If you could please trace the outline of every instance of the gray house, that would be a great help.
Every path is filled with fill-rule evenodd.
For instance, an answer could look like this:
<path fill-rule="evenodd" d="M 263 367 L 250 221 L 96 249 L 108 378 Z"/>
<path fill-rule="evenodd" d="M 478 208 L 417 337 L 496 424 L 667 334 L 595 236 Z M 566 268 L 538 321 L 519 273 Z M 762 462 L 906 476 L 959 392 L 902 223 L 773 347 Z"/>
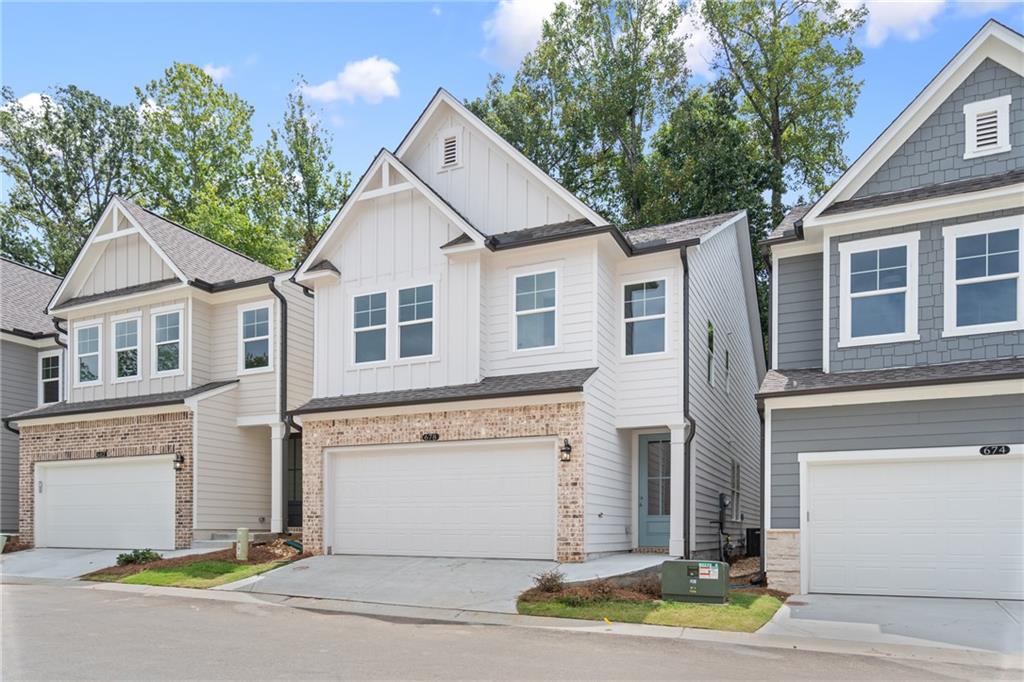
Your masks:
<path fill-rule="evenodd" d="M 798 592 L 1024 599 L 1024 243 L 1024 36 L 990 20 L 815 204 L 796 208 L 769 238 L 772 261 L 772 366 L 760 389 L 765 425 L 765 488 L 766 568 L 771 585 Z"/>
<path fill-rule="evenodd" d="M 45 311 L 47 303 L 60 283 L 59 278 L 7 259 L 0 259 L 0 376 L 4 377 L 0 397 L 0 414 L 5 415 L 60 401 L 64 393 L 64 351 L 56 330 Z M 18 437 L 14 431 L 4 429 L 0 435 L 0 533 L 16 533 L 18 529 L 19 486 L 18 481 Z"/>

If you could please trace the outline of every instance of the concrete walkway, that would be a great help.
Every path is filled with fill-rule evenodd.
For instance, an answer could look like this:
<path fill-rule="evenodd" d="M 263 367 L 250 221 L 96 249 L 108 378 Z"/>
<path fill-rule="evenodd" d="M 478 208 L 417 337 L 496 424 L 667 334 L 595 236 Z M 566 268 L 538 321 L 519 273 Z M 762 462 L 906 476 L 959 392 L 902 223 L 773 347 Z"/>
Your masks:
<path fill-rule="evenodd" d="M 115 565 L 117 556 L 128 550 L 36 548 L 0 555 L 0 578 L 15 578 L 71 579 L 93 571 Z M 160 552 L 165 559 L 210 551 L 210 549 L 186 549 Z"/>
<path fill-rule="evenodd" d="M 956 599 L 813 594 L 792 596 L 770 622 L 759 630 L 759 634 L 798 637 L 810 637 L 871 643 L 968 649 L 1018 655 L 1024 653 L 1024 602 L 971 599 Z"/>

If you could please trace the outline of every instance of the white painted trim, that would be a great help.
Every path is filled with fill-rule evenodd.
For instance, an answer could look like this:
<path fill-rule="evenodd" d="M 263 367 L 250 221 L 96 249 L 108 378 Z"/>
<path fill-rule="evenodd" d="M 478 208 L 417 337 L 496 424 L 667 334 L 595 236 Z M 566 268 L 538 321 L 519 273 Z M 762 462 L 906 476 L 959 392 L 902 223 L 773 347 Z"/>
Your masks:
<path fill-rule="evenodd" d="M 94 244 L 101 243 L 112 240 L 142 233 L 140 229 L 134 227 L 122 230 L 117 230 L 113 232 L 97 236 L 93 241 Z"/>
<path fill-rule="evenodd" d="M 142 339 L 143 335 L 142 320 L 142 314 L 140 310 L 128 313 L 110 316 L 110 380 L 111 384 L 138 382 L 142 379 L 143 358 L 142 353 Z M 116 331 L 118 323 L 134 321 L 136 328 L 136 343 L 134 347 L 117 348 L 117 336 Z M 123 377 L 117 377 L 118 366 L 117 357 L 119 351 L 129 351 L 134 349 L 136 353 L 136 374 Z"/>
<path fill-rule="evenodd" d="M 919 305 L 918 289 L 919 271 L 918 261 L 920 233 L 915 231 L 860 240 L 843 242 L 838 245 L 840 260 L 840 290 L 839 301 L 840 331 L 839 348 L 902 342 L 919 340 L 918 329 Z M 904 293 L 904 332 L 858 337 L 852 337 L 852 299 L 858 297 L 850 292 L 851 267 L 850 262 L 853 254 L 866 251 L 886 249 L 900 246 L 906 247 L 906 286 L 870 292 L 867 296 L 881 295 L 895 293 Z"/>
<path fill-rule="evenodd" d="M 95 318 L 90 320 L 74 321 L 71 331 L 73 352 L 72 353 L 74 368 L 72 384 L 74 388 L 91 387 L 102 385 L 103 367 L 103 318 Z M 98 347 L 96 352 L 97 358 L 97 379 L 90 381 L 80 381 L 78 342 L 78 333 L 82 330 L 94 327 L 98 329 Z M 92 352 L 86 355 L 93 355 Z"/>
<path fill-rule="evenodd" d="M 893 388 L 884 388 L 787 396 L 769 397 L 763 399 L 767 409 L 791 409 L 827 406 L 839 406 L 912 401 L 949 399 L 1003 395 L 1019 395 L 1024 389 L 1024 379 L 1006 379 L 988 380 L 980 379 L 976 382 L 969 382 Z"/>
<path fill-rule="evenodd" d="M 772 527 L 771 505 L 772 501 L 772 476 L 771 472 L 772 452 L 772 408 L 766 406 L 764 413 L 764 426 L 765 432 L 763 448 L 764 467 L 764 479 L 762 483 L 764 494 L 764 506 L 762 513 L 766 532 L 771 531 Z M 763 537 L 762 542 L 764 547 L 767 539 Z"/>
<path fill-rule="evenodd" d="M 406 362 L 425 362 L 439 359 L 438 344 L 438 330 L 439 326 L 438 303 L 438 286 L 433 280 L 420 284 L 402 285 L 395 289 L 395 340 L 394 345 L 396 353 L 396 364 L 402 364 Z M 430 318 L 413 320 L 402 322 L 400 318 L 401 314 L 400 296 L 402 291 L 419 288 L 429 286 L 431 290 L 431 307 L 432 313 Z M 401 355 L 401 335 L 403 327 L 423 324 L 430 323 L 431 327 L 431 350 L 429 354 L 405 356 Z"/>
<path fill-rule="evenodd" d="M 42 349 L 59 346 L 53 336 L 48 336 L 36 339 L 31 339 L 5 331 L 0 331 L 0 337 L 5 342 L 9 342 L 28 347 L 38 349 Z"/>
<path fill-rule="evenodd" d="M 511 343 L 510 353 L 525 354 L 540 352 L 548 352 L 559 349 L 561 339 L 559 306 L 562 299 L 561 260 L 550 266 L 542 264 L 536 266 L 516 267 L 508 268 L 510 296 L 510 332 L 509 336 Z M 517 300 L 517 279 L 525 277 L 550 273 L 554 275 L 555 281 L 555 306 L 521 311 L 516 310 Z M 551 345 L 518 348 L 518 319 L 522 316 L 542 314 L 551 311 L 554 315 L 554 339 Z"/>
<path fill-rule="evenodd" d="M 258 374 L 273 372 L 276 366 L 274 353 L 276 345 L 274 341 L 275 333 L 275 299 L 266 299 L 239 304 L 236 308 L 236 369 L 239 376 Z M 254 337 L 250 339 L 243 339 L 243 325 L 244 313 L 266 308 L 268 316 L 268 327 L 266 337 Z M 268 365 L 264 367 L 252 368 L 244 368 L 244 342 L 264 339 L 268 341 Z"/>
<path fill-rule="evenodd" d="M 186 365 L 185 369 L 186 375 L 186 388 L 192 388 L 194 379 L 193 372 L 192 354 L 193 344 L 193 300 L 191 296 L 186 299 L 186 316 L 187 320 L 186 329 L 186 343 L 189 351 L 186 355 Z"/>
<path fill-rule="evenodd" d="M 1000 332 L 1017 331 L 1024 329 L 1024 215 L 1006 217 L 956 225 L 950 225 L 943 228 L 944 251 L 943 264 L 943 337 L 950 337 Z M 966 284 L 1008 279 L 1016 279 L 1017 287 L 1017 302 L 1016 319 L 1004 322 L 963 326 L 957 326 L 956 320 L 958 283 L 956 276 L 956 239 L 963 237 L 1009 230 L 1018 229 L 1018 256 L 1017 273 L 965 280 Z"/>
<path fill-rule="evenodd" d="M 350 367 L 355 368 L 361 368 L 379 366 L 387 363 L 390 355 L 390 341 L 388 332 L 390 316 L 390 292 L 386 289 L 358 293 L 353 292 L 349 295 L 350 311 L 350 322 L 348 326 L 352 333 L 351 342 Z M 355 302 L 357 298 L 370 297 L 379 294 L 385 295 L 385 324 L 372 325 L 365 327 L 355 328 Z M 363 332 L 377 331 L 383 329 L 385 344 L 383 359 L 361 362 L 357 361 L 357 334 Z"/>
<path fill-rule="evenodd" d="M 1011 101 L 1011 94 L 969 103 L 964 105 L 963 110 L 965 129 L 965 152 L 963 156 L 965 160 L 1006 152 L 1011 150 L 1009 130 L 1009 121 Z M 992 110 L 996 112 L 997 124 L 996 142 L 994 147 L 978 148 L 976 135 L 971 134 L 976 132 L 978 114 Z"/>
<path fill-rule="evenodd" d="M 402 192 L 414 190 L 414 186 L 410 183 L 406 182 L 401 182 L 396 184 L 387 186 L 372 190 L 367 190 L 361 193 L 356 201 L 363 201 Z M 382 168 L 387 168 L 386 163 Z"/>
<path fill-rule="evenodd" d="M 638 361 L 659 359 L 674 355 L 669 346 L 669 332 L 672 321 L 669 315 L 671 309 L 670 285 L 674 285 L 670 271 L 663 274 L 657 272 L 644 276 L 638 274 L 636 278 L 620 280 L 618 313 L 619 317 L 619 329 L 621 333 L 620 354 L 620 359 L 630 363 Z M 663 283 L 664 289 L 664 312 L 659 315 L 650 315 L 626 319 L 625 314 L 625 289 L 629 286 L 659 281 Z M 626 330 L 628 322 L 637 322 L 658 319 L 663 320 L 663 349 L 657 352 L 626 354 Z M 598 338 L 595 334 L 595 345 Z"/>
<path fill-rule="evenodd" d="M 168 292 L 182 291 L 183 296 L 190 295 L 189 288 L 188 284 L 180 283 L 157 289 L 107 298 L 90 303 L 81 304 L 68 307 L 58 306 L 55 311 L 48 314 L 64 317 L 68 314 L 88 309 L 98 314 L 105 310 L 112 309 L 120 309 L 126 307 L 126 302 L 131 301 L 137 305 L 144 305 L 144 303 L 139 303 L 137 299 L 152 298 L 166 299 Z"/>
<path fill-rule="evenodd" d="M 150 309 L 150 330 L 151 378 L 160 378 L 178 376 L 184 374 L 184 356 L 185 352 L 191 353 L 191 348 L 185 349 L 184 318 L 184 303 L 174 304 Z M 157 350 L 156 317 L 175 313 L 178 317 L 178 336 L 177 341 L 179 345 L 178 366 L 175 370 L 158 371 L 157 364 L 158 357 Z M 168 341 L 158 345 L 165 345 L 174 342 Z"/>
<path fill-rule="evenodd" d="M 236 419 L 236 426 L 240 427 L 265 426 L 280 423 L 280 415 L 276 414 L 266 414 L 264 415 L 259 415 L 241 416 Z"/>
<path fill-rule="evenodd" d="M 810 531 L 812 523 L 807 512 L 808 488 L 807 481 L 808 477 L 807 462 L 798 460 L 798 471 L 799 491 L 798 495 L 799 505 L 798 517 L 800 553 L 800 571 L 801 593 L 806 595 L 809 591 L 810 573 L 810 552 L 809 547 Z"/>
<path fill-rule="evenodd" d="M 830 306 L 830 279 L 831 257 L 831 243 L 829 234 L 824 234 L 823 239 L 823 265 L 822 270 L 823 274 L 822 297 L 822 368 L 825 373 L 830 373 L 831 342 L 830 333 L 831 311 Z"/>
<path fill-rule="evenodd" d="M 65 384 L 65 362 L 63 354 L 63 349 L 58 347 L 52 349 L 39 351 L 36 356 L 37 392 L 37 406 L 41 406 L 54 403 L 43 403 L 43 397 L 44 393 L 43 389 L 42 362 L 44 358 L 55 357 L 59 357 L 59 370 L 57 379 L 58 385 L 58 400 L 53 402 L 59 402 L 63 399 Z"/>

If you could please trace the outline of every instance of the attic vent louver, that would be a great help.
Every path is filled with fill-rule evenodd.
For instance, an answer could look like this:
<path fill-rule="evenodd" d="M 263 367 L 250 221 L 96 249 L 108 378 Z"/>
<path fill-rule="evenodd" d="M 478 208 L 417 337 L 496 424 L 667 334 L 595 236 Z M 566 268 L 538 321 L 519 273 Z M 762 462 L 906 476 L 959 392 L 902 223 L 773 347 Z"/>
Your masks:
<path fill-rule="evenodd" d="M 459 161 L 459 136 L 453 133 L 443 136 L 442 140 L 441 159 L 441 167 L 445 169 L 458 165 Z"/>
<path fill-rule="evenodd" d="M 993 110 L 977 114 L 975 132 L 975 147 L 980 150 L 998 145 L 998 112 Z"/>
<path fill-rule="evenodd" d="M 963 109 L 965 120 L 965 147 L 964 158 L 967 159 L 1009 151 L 1011 147 L 1009 136 L 1009 121 L 1011 96 L 1005 96 L 966 104 Z"/>

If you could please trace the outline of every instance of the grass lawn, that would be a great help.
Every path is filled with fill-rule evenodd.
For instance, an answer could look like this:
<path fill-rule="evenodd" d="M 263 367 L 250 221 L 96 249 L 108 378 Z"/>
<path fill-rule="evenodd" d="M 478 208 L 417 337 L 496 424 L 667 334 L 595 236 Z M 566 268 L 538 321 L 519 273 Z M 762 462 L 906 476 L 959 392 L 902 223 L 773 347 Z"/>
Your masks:
<path fill-rule="evenodd" d="M 195 588 L 210 588 L 236 581 L 270 570 L 287 562 L 273 561 L 257 564 L 240 564 L 227 561 L 209 560 L 174 567 L 146 569 L 130 575 L 92 574 L 88 579 L 129 584 Z"/>
<path fill-rule="evenodd" d="M 519 614 L 597 620 L 608 619 L 613 622 L 628 622 L 745 632 L 754 632 L 771 619 L 782 603 L 780 599 L 766 594 L 732 593 L 726 605 L 668 602 L 659 600 L 641 601 L 607 600 L 587 602 L 574 606 L 570 606 L 558 601 L 518 601 Z"/>

